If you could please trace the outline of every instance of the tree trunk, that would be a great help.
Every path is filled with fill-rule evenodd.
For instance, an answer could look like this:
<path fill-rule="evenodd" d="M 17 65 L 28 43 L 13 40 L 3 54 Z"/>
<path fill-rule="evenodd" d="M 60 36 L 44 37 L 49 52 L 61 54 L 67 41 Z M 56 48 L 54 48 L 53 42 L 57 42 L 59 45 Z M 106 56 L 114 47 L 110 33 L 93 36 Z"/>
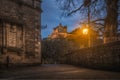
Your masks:
<path fill-rule="evenodd" d="M 117 38 L 116 37 L 117 30 L 118 24 L 118 1 L 120 0 L 104 0 L 106 1 L 107 11 L 107 15 L 105 21 L 105 32 L 104 39 L 104 43 L 108 43 L 111 42 L 116 41 Z"/>

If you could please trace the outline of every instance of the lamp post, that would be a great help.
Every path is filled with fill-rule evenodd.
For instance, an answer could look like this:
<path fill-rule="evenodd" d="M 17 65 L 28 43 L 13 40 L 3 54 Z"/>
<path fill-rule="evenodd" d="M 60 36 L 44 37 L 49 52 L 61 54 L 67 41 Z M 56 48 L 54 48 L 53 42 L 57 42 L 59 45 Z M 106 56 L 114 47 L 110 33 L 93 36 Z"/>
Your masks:
<path fill-rule="evenodd" d="M 88 35 L 88 47 L 91 47 L 91 43 L 90 36 L 90 29 L 87 27 L 85 27 L 85 29 L 84 27 L 82 31 L 83 35 Z"/>
<path fill-rule="evenodd" d="M 82 32 L 83 32 L 84 35 L 87 35 L 88 33 L 88 28 L 84 28 Z"/>

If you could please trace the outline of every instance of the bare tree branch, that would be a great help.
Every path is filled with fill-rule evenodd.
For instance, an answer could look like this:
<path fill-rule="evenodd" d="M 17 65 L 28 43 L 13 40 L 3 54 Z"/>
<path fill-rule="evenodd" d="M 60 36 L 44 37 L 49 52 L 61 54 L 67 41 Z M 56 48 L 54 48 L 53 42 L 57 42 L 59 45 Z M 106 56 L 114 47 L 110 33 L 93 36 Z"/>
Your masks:
<path fill-rule="evenodd" d="M 97 25 L 104 26 L 104 24 L 100 23 L 93 23 Z M 103 28 L 104 27 L 102 27 L 102 28 Z"/>
<path fill-rule="evenodd" d="M 74 13 L 75 13 L 81 9 L 84 5 L 83 3 L 80 7 L 74 10 L 69 13 L 68 12 L 68 16 L 69 16 Z"/>
<path fill-rule="evenodd" d="M 80 8 L 79 6 L 78 8 L 74 10 L 67 14 L 69 15 L 66 16 L 69 16 L 74 13 L 76 13 L 76 12 L 81 10 L 82 7 L 86 8 L 85 7 L 84 2 L 81 6 L 80 4 Z M 94 4 L 94 3 L 98 1 L 99 0 L 94 0 L 93 2 L 86 4 L 89 5 Z M 72 0 L 72 2 L 73 2 L 73 1 Z"/>
<path fill-rule="evenodd" d="M 90 22 L 94 23 L 100 21 L 105 21 L 105 19 L 97 19 Z"/>

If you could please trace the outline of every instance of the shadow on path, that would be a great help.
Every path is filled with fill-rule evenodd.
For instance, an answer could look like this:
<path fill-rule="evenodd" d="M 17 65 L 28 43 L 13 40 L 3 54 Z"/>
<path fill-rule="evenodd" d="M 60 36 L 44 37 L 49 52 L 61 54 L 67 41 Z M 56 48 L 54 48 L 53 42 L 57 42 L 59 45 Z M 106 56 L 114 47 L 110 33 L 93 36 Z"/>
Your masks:
<path fill-rule="evenodd" d="M 114 79 L 112 80 L 116 79 L 120 79 L 120 72 L 114 72 L 104 71 L 89 69 L 77 67 L 71 65 L 59 64 L 44 64 L 40 66 L 36 66 L 24 67 L 19 68 L 4 70 L 0 71 L 0 79 Z"/>

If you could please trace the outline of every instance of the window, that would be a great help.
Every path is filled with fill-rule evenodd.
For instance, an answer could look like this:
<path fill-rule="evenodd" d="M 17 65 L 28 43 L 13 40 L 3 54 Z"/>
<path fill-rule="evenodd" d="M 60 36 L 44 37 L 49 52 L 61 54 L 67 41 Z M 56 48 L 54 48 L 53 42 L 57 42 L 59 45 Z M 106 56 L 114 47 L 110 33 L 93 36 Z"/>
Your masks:
<path fill-rule="evenodd" d="M 59 28 L 59 32 L 62 32 L 64 30 L 60 29 Z"/>
<path fill-rule="evenodd" d="M 6 36 L 7 46 L 9 47 L 13 47 L 22 48 L 23 37 L 22 32 L 23 31 L 21 26 L 9 24 L 6 24 L 6 34 L 7 38 Z"/>
<path fill-rule="evenodd" d="M 11 25 L 10 28 L 10 32 L 15 33 L 16 33 L 16 26 Z"/>
<path fill-rule="evenodd" d="M 6 33 L 7 32 L 6 36 L 7 34 L 7 46 L 12 47 L 16 47 L 16 38 L 17 34 L 16 31 L 16 26 L 8 24 L 6 24 L 6 31 L 7 29 Z"/>

